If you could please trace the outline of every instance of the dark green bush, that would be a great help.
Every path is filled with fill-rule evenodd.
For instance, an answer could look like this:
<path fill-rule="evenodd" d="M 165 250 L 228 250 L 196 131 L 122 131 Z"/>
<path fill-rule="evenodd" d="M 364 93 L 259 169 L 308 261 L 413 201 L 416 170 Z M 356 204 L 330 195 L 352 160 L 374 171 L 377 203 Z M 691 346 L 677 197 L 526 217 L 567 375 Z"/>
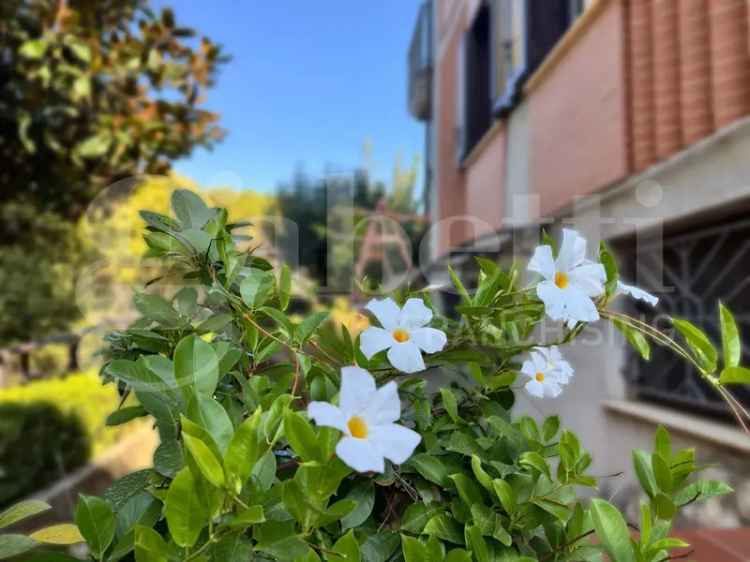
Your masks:
<path fill-rule="evenodd" d="M 91 447 L 86 431 L 78 416 L 72 413 L 64 414 L 54 405 L 43 401 L 25 404 L 0 404 L 0 508 L 31 493 L 40 491 L 72 471 L 84 465 L 89 460 Z"/>

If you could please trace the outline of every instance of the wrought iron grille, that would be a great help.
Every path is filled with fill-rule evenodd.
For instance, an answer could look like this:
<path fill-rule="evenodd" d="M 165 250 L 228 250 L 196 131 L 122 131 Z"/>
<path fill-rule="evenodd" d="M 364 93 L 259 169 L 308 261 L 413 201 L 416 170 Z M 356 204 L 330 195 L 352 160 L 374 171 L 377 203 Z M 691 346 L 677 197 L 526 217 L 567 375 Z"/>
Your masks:
<path fill-rule="evenodd" d="M 646 243 L 618 245 L 621 258 L 621 274 L 624 280 L 637 281 L 638 285 L 658 295 L 661 300 L 655 309 L 636 301 L 628 300 L 628 312 L 653 323 L 665 330 L 672 329 L 666 317 L 673 316 L 687 319 L 704 329 L 714 342 L 721 341 L 718 314 L 718 301 L 725 303 L 733 312 L 746 342 L 750 335 L 750 220 L 741 220 L 698 229 L 686 234 L 664 237 L 663 242 Z M 628 351 L 624 372 L 627 383 L 638 397 L 702 410 L 705 414 L 728 415 L 729 411 L 723 401 L 708 384 L 704 383 L 692 367 L 668 350 L 653 347 L 651 361 L 645 362 L 632 350 Z M 736 397 L 744 404 L 750 407 L 750 386 L 734 387 Z M 747 361 L 750 357 L 746 348 L 743 359 Z"/>

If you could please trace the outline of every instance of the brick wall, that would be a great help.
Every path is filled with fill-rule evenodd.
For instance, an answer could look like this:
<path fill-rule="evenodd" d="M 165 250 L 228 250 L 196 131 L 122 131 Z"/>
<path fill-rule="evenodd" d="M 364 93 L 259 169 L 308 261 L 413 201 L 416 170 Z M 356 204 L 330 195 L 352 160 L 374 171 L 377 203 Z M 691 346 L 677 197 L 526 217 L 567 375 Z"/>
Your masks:
<path fill-rule="evenodd" d="M 629 169 L 625 80 L 624 7 L 621 2 L 609 1 L 587 28 L 578 31 L 573 42 L 539 82 L 527 93 L 530 115 L 530 158 L 531 192 L 539 195 L 542 216 L 551 216 L 561 209 L 571 204 L 576 196 L 588 195 L 627 175 Z"/>
<path fill-rule="evenodd" d="M 748 0 L 619 0 L 627 5 L 629 69 L 630 144 L 633 157 L 633 171 L 640 171 L 709 135 L 714 131 L 750 114 L 750 11 Z"/>

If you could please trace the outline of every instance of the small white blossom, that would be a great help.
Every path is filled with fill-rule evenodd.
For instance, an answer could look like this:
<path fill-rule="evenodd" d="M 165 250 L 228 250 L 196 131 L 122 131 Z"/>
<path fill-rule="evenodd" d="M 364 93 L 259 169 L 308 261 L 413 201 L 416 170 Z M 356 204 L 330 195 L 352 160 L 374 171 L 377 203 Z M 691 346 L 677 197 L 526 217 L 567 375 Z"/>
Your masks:
<path fill-rule="evenodd" d="M 446 344 L 447 338 L 445 332 L 425 326 L 432 320 L 433 313 L 420 298 L 409 298 L 403 308 L 399 308 L 393 299 L 387 298 L 381 300 L 373 299 L 365 307 L 371 311 L 383 327 L 370 327 L 360 335 L 360 349 L 367 359 L 384 350 L 388 350 L 387 357 L 393 367 L 405 373 L 414 373 L 426 369 L 421 352 L 434 353 L 442 350 Z"/>
<path fill-rule="evenodd" d="M 562 393 L 562 386 L 566 384 L 572 374 L 572 369 L 568 363 L 560 359 L 557 364 L 551 361 L 551 355 L 545 351 L 541 352 L 539 347 L 537 351 L 533 351 L 529 354 L 529 358 L 523 363 L 521 371 L 529 379 L 524 386 L 527 392 L 531 395 L 538 398 L 556 398 Z M 568 368 L 570 368 L 570 372 L 566 374 L 561 370 L 559 361 L 563 361 Z"/>
<path fill-rule="evenodd" d="M 570 329 L 578 322 L 592 322 L 599 319 L 599 314 L 593 299 L 603 294 L 606 275 L 603 265 L 586 260 L 586 240 L 570 229 L 564 229 L 562 243 L 556 259 L 550 245 L 542 245 L 537 247 L 528 266 L 529 271 L 541 274 L 543 279 L 537 286 L 537 295 L 544 304 L 546 313 L 552 320 L 565 321 Z"/>
<path fill-rule="evenodd" d="M 635 299 L 643 301 L 652 306 L 657 306 L 659 298 L 646 291 L 635 286 L 628 285 L 619 281 L 617 283 L 616 294 L 625 294 Z"/>
<path fill-rule="evenodd" d="M 404 463 L 411 456 L 421 440 L 421 436 L 413 430 L 395 423 L 400 418 L 401 406 L 396 383 L 392 381 L 377 389 L 374 379 L 369 372 L 361 368 L 352 366 L 342 368 L 342 379 L 338 407 L 326 402 L 311 402 L 308 407 L 308 415 L 320 426 L 334 427 L 344 433 L 336 448 L 336 453 L 343 462 L 358 472 L 385 472 L 385 458 L 396 464 Z"/>
<path fill-rule="evenodd" d="M 547 370 L 556 372 L 561 384 L 567 384 L 574 374 L 574 370 L 568 361 L 564 359 L 557 346 L 551 346 L 549 347 L 538 347 L 534 349 L 534 352 L 539 353 L 546 362 Z"/>

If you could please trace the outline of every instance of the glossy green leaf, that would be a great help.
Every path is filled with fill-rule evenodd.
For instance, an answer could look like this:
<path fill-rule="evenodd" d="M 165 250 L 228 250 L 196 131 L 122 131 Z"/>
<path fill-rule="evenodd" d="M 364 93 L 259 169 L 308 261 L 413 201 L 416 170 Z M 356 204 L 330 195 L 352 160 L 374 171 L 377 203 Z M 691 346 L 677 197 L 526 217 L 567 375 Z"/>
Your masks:
<path fill-rule="evenodd" d="M 81 534 L 85 539 L 88 546 L 94 556 L 101 559 L 115 537 L 116 521 L 114 512 L 110 504 L 101 498 L 81 495 L 75 513 L 75 522 Z"/>
<path fill-rule="evenodd" d="M 196 486 L 193 475 L 188 468 L 184 468 L 177 475 L 170 485 L 166 498 L 164 511 L 170 533 L 176 544 L 182 547 L 192 547 L 196 542 L 201 532 L 208 521 L 208 514 L 205 506 L 201 501 L 196 491 Z"/>
<path fill-rule="evenodd" d="M 734 318 L 730 310 L 721 303 L 719 304 L 722 344 L 723 358 L 725 367 L 735 367 L 739 366 L 741 358 L 741 345 L 738 327 Z"/>
<path fill-rule="evenodd" d="M 598 537 L 610 557 L 618 562 L 636 562 L 627 525 L 622 515 L 613 505 L 601 499 L 593 499 L 591 503 L 591 510 L 592 520 Z"/>
<path fill-rule="evenodd" d="M 23 520 L 45 512 L 52 508 L 49 504 L 40 500 L 27 500 L 15 504 L 8 508 L 0 514 L 0 528 L 4 528 Z"/>
<path fill-rule="evenodd" d="M 199 468 L 202 475 L 215 487 L 220 488 L 224 486 L 225 478 L 224 472 L 222 466 L 217 458 L 206 443 L 195 437 L 188 435 L 184 431 L 182 435 L 184 444 Z"/>

